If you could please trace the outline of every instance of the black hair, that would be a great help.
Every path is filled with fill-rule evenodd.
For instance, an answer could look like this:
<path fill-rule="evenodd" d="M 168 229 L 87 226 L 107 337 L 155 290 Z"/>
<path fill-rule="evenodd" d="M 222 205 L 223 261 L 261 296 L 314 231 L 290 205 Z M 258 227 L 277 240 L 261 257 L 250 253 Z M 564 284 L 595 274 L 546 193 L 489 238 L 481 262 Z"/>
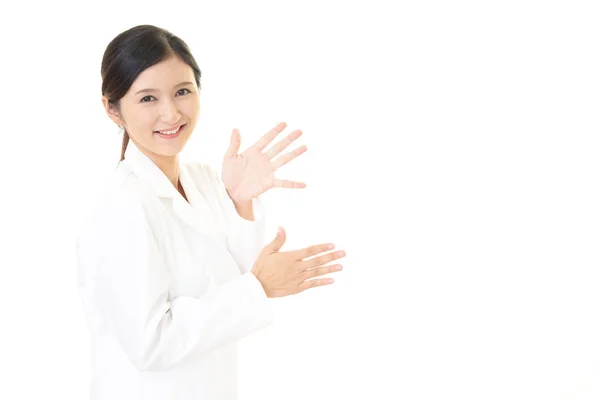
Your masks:
<path fill-rule="evenodd" d="M 115 107 L 120 113 L 120 99 L 126 94 L 137 77 L 146 69 L 174 55 L 190 66 L 194 73 L 197 87 L 200 88 L 201 72 L 188 46 L 184 41 L 167 30 L 151 25 L 138 25 L 123 32 L 116 36 L 107 46 L 104 53 L 101 66 L 102 88 L 102 95 L 107 98 L 110 106 Z M 121 153 L 121 161 L 123 160 L 129 139 L 129 133 L 124 129 Z"/>

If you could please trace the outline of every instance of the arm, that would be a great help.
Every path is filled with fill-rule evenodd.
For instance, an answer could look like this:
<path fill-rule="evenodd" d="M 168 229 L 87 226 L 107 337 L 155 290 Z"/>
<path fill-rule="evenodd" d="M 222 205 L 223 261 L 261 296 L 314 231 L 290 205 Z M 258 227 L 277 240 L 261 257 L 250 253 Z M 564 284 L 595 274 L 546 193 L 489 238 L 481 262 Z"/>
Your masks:
<path fill-rule="evenodd" d="M 107 319 L 116 338 L 135 366 L 141 370 L 155 370 L 169 368 L 192 354 L 199 354 L 236 341 L 271 323 L 271 315 L 266 295 L 261 284 L 252 273 L 244 274 L 216 288 L 199 298 L 182 296 L 169 300 L 170 275 L 163 261 L 140 201 L 136 199 L 118 207 L 105 217 L 97 236 L 82 245 L 78 242 L 78 252 L 80 267 L 91 278 L 84 281 L 86 285 L 85 292 L 91 295 L 101 314 Z"/>
<path fill-rule="evenodd" d="M 254 206 L 253 201 L 240 202 L 233 199 L 228 190 L 227 192 L 228 196 L 233 202 L 238 215 L 246 220 L 254 221 L 254 210 L 253 212 Z"/>
<path fill-rule="evenodd" d="M 205 167 L 216 190 L 219 201 L 223 210 L 227 227 L 227 246 L 230 253 L 238 265 L 242 274 L 247 273 L 250 271 L 260 252 L 265 245 L 266 223 L 267 217 L 265 208 L 260 196 L 245 204 L 241 203 L 236 204 L 230 197 L 221 179 L 216 171 L 208 166 Z"/>

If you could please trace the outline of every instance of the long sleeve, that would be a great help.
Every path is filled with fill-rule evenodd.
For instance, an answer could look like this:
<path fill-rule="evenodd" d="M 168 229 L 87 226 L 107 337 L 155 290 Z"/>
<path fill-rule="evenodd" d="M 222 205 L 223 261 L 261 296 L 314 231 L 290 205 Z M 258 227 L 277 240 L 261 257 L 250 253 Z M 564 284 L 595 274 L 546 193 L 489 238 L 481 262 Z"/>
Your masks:
<path fill-rule="evenodd" d="M 253 199 L 253 205 L 254 221 L 250 221 L 241 217 L 238 213 L 233 202 L 225 192 L 224 207 L 226 211 L 227 231 L 227 246 L 229 251 L 239 266 L 241 273 L 245 273 L 250 271 L 260 252 L 265 245 L 266 217 L 265 208 L 263 203 L 260 198 Z"/>
<path fill-rule="evenodd" d="M 246 273 L 250 271 L 260 252 L 266 244 L 267 216 L 264 204 L 260 197 L 253 198 L 253 205 L 254 221 L 250 221 L 245 219 L 239 215 L 232 200 L 229 196 L 221 179 L 216 171 L 207 167 L 212 181 L 216 188 L 224 214 L 227 227 L 227 246 L 230 253 L 238 265 L 242 274 Z"/>
<path fill-rule="evenodd" d="M 170 276 L 155 239 L 141 201 L 132 196 L 119 201 L 97 224 L 94 233 L 77 242 L 77 249 L 80 275 L 80 289 L 97 308 L 99 313 L 108 321 L 111 330 L 134 365 L 141 370 L 157 370 L 171 367 L 192 354 L 198 354 L 234 342 L 270 324 L 272 317 L 268 300 L 260 283 L 252 273 L 243 274 L 221 286 L 216 287 L 201 297 L 180 296 L 169 300 Z"/>

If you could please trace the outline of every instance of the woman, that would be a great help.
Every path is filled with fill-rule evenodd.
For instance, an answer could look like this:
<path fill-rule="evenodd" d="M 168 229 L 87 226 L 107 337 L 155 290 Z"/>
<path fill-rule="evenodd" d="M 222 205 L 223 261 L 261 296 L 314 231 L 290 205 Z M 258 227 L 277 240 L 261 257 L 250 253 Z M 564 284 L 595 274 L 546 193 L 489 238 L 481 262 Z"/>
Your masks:
<path fill-rule="evenodd" d="M 200 71 L 186 44 L 179 38 L 160 28 L 143 24 L 118 35 L 107 47 L 102 62 L 102 98 L 107 114 L 124 132 L 122 154 L 114 178 L 90 220 L 84 225 L 77 238 L 78 284 L 91 334 L 93 376 L 91 382 L 92 398 L 98 400 L 179 399 L 183 400 L 236 399 L 236 342 L 273 322 L 268 298 L 291 295 L 332 282 L 330 278 L 315 278 L 341 269 L 341 265 L 324 265 L 343 256 L 343 252 L 332 251 L 333 244 L 321 244 L 286 252 L 279 251 L 285 240 L 285 233 L 281 227 L 275 238 L 264 247 L 265 212 L 259 196 L 273 187 L 304 188 L 304 184 L 275 178 L 273 172 L 307 150 L 304 146 L 280 155 L 302 132 L 294 131 L 267 151 L 263 151 L 285 127 L 285 123 L 278 124 L 251 147 L 239 155 L 240 137 L 238 130 L 233 131 L 220 175 L 205 164 L 195 163 L 180 165 L 178 156 L 193 132 L 199 116 Z"/>

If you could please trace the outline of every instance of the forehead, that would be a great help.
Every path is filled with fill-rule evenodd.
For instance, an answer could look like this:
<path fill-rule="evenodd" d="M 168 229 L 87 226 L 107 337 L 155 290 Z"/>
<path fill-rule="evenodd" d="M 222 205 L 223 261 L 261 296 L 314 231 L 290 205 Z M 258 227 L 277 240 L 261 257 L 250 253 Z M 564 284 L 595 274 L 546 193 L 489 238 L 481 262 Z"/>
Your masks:
<path fill-rule="evenodd" d="M 147 89 L 170 90 L 176 85 L 182 82 L 187 81 L 196 82 L 192 68 L 187 64 L 175 56 L 171 57 L 144 70 L 136 79 L 130 88 L 130 92 L 134 93 L 140 90 Z"/>

